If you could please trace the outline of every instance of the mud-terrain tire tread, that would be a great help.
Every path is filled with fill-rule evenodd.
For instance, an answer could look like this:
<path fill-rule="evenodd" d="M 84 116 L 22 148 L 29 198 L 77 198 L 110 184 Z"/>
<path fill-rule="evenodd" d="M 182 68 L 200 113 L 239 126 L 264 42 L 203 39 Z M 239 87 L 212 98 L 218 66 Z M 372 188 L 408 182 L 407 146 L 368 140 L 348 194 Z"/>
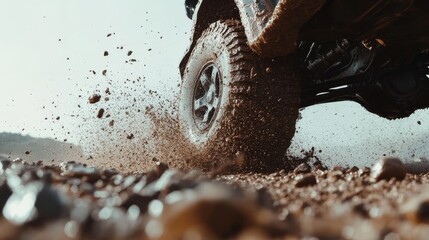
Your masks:
<path fill-rule="evenodd" d="M 236 168 L 261 172 L 271 171 L 286 167 L 284 160 L 285 153 L 295 132 L 295 122 L 298 116 L 300 83 L 298 75 L 292 62 L 287 59 L 261 59 L 252 51 L 248 45 L 244 30 L 240 22 L 235 20 L 223 20 L 212 24 L 204 32 L 196 45 L 204 44 L 205 39 L 214 35 L 218 39 L 222 39 L 221 46 L 226 47 L 228 54 L 230 74 L 229 87 L 229 101 L 220 122 L 221 127 L 203 148 L 201 154 L 209 157 L 198 163 L 204 169 L 209 170 L 230 163 L 237 153 L 244 153 L 245 161 L 238 164 Z"/>

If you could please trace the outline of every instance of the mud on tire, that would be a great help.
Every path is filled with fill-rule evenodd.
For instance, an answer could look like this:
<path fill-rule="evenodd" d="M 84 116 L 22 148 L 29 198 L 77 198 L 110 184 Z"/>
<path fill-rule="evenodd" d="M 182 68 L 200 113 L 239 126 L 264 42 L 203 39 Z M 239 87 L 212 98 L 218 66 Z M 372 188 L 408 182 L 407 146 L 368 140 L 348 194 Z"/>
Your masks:
<path fill-rule="evenodd" d="M 198 41 L 192 52 L 186 67 L 182 82 L 178 115 L 180 128 L 184 137 L 191 147 L 190 151 L 195 159 L 194 166 L 207 170 L 221 166 L 234 164 L 239 169 L 258 171 L 271 171 L 284 166 L 283 158 L 295 131 L 295 123 L 298 116 L 299 102 L 299 78 L 292 62 L 285 59 L 259 59 L 255 53 L 249 48 L 245 34 L 240 22 L 233 20 L 215 22 L 207 28 Z"/>

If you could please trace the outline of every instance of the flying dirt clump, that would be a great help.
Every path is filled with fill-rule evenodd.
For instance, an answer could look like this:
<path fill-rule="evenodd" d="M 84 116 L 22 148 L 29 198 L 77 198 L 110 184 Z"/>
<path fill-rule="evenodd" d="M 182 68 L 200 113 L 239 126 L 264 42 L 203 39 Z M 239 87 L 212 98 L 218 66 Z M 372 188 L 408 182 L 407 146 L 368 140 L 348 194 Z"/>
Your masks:
<path fill-rule="evenodd" d="M 91 104 L 94 104 L 100 101 L 101 97 L 102 96 L 98 94 L 94 94 L 92 95 L 88 98 L 88 102 Z"/>
<path fill-rule="evenodd" d="M 99 119 L 103 118 L 103 117 L 105 110 L 102 108 L 101 108 L 98 113 L 97 116 L 97 118 L 101 118 Z"/>

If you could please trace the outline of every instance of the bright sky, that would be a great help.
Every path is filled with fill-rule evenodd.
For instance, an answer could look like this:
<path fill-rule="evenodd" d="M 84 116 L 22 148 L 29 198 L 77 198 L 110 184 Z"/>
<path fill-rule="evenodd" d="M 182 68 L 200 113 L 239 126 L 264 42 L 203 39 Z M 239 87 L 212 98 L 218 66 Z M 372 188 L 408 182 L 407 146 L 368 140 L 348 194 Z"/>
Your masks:
<path fill-rule="evenodd" d="M 106 78 L 100 77 L 102 70 L 108 69 L 108 76 L 114 76 L 116 82 L 129 78 L 145 77 L 150 78 L 147 82 L 154 89 L 166 86 L 176 86 L 178 79 L 178 63 L 183 55 L 188 42 L 191 23 L 185 16 L 183 4 L 179 1 L 166 2 L 162 1 L 132 0 L 124 2 L 120 1 L 96 0 L 89 1 L 85 0 L 68 1 L 48 0 L 20 1 L 12 0 L 0 1 L 0 28 L 2 32 L 0 43 L 0 94 L 1 98 L 0 113 L 0 131 L 20 132 L 37 136 L 51 137 L 62 133 L 61 127 L 79 124 L 71 115 L 78 115 L 81 110 L 76 105 L 86 105 L 87 92 L 92 93 Z M 139 60 L 134 65 L 124 63 L 131 58 Z M 126 56 L 129 50 L 134 51 L 131 57 Z M 104 51 L 109 51 L 109 57 L 103 57 Z M 97 76 L 88 72 L 95 69 Z M 61 116 L 61 121 L 54 120 L 57 116 Z M 124 46 L 123 50 L 117 50 L 118 46 Z M 105 36 L 112 32 L 111 38 Z M 79 100 L 78 95 L 84 95 Z"/>
<path fill-rule="evenodd" d="M 112 85 L 117 86 L 124 98 L 117 100 L 124 106 L 131 99 L 127 92 L 138 92 L 141 85 L 148 89 L 156 90 L 166 98 L 174 98 L 178 92 L 179 75 L 177 66 L 188 44 L 191 27 L 191 21 L 186 18 L 182 1 L 159 1 L 137 0 L 120 1 L 106 0 L 76 0 L 70 1 L 48 0 L 1 0 L 0 5 L 0 131 L 16 132 L 37 137 L 67 138 L 70 142 L 81 143 L 88 128 L 87 123 L 96 124 L 88 118 L 94 118 L 98 109 L 87 105 L 87 97 L 95 91 L 103 92 L 105 88 Z M 314 147 L 323 151 L 318 155 L 334 164 L 361 165 L 371 163 L 383 154 L 397 155 L 409 160 L 415 157 L 429 157 L 429 111 L 420 111 L 409 119 L 389 121 L 368 113 L 356 103 L 337 103 L 308 108 L 302 111 L 303 119 L 298 122 L 299 131 L 294 140 L 291 151 L 297 154 L 300 150 Z M 135 80 L 139 78 L 146 80 L 136 85 L 129 84 L 126 79 Z M 124 62 L 132 58 L 138 61 L 131 64 Z M 108 76 L 100 75 L 105 68 Z M 109 51 L 109 56 L 103 57 L 104 51 Z M 129 50 L 133 51 L 132 56 L 126 56 Z M 106 37 L 110 32 L 112 37 Z M 96 75 L 89 71 L 94 70 Z"/>

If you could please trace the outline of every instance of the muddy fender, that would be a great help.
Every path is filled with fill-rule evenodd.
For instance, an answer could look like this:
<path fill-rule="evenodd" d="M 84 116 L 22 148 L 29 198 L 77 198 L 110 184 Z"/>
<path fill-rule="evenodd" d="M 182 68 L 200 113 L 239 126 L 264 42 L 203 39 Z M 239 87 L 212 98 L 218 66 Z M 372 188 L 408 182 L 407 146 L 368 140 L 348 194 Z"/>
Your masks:
<path fill-rule="evenodd" d="M 235 3 L 234 0 L 200 0 L 196 5 L 192 20 L 193 22 L 193 26 L 191 34 L 190 45 L 186 51 L 184 56 L 179 66 L 180 72 L 183 78 L 185 68 L 192 50 L 195 46 L 198 39 L 200 38 L 203 31 L 207 29 L 211 24 L 220 20 L 225 20 L 232 19 L 239 20 L 240 18 L 239 12 Z"/>

